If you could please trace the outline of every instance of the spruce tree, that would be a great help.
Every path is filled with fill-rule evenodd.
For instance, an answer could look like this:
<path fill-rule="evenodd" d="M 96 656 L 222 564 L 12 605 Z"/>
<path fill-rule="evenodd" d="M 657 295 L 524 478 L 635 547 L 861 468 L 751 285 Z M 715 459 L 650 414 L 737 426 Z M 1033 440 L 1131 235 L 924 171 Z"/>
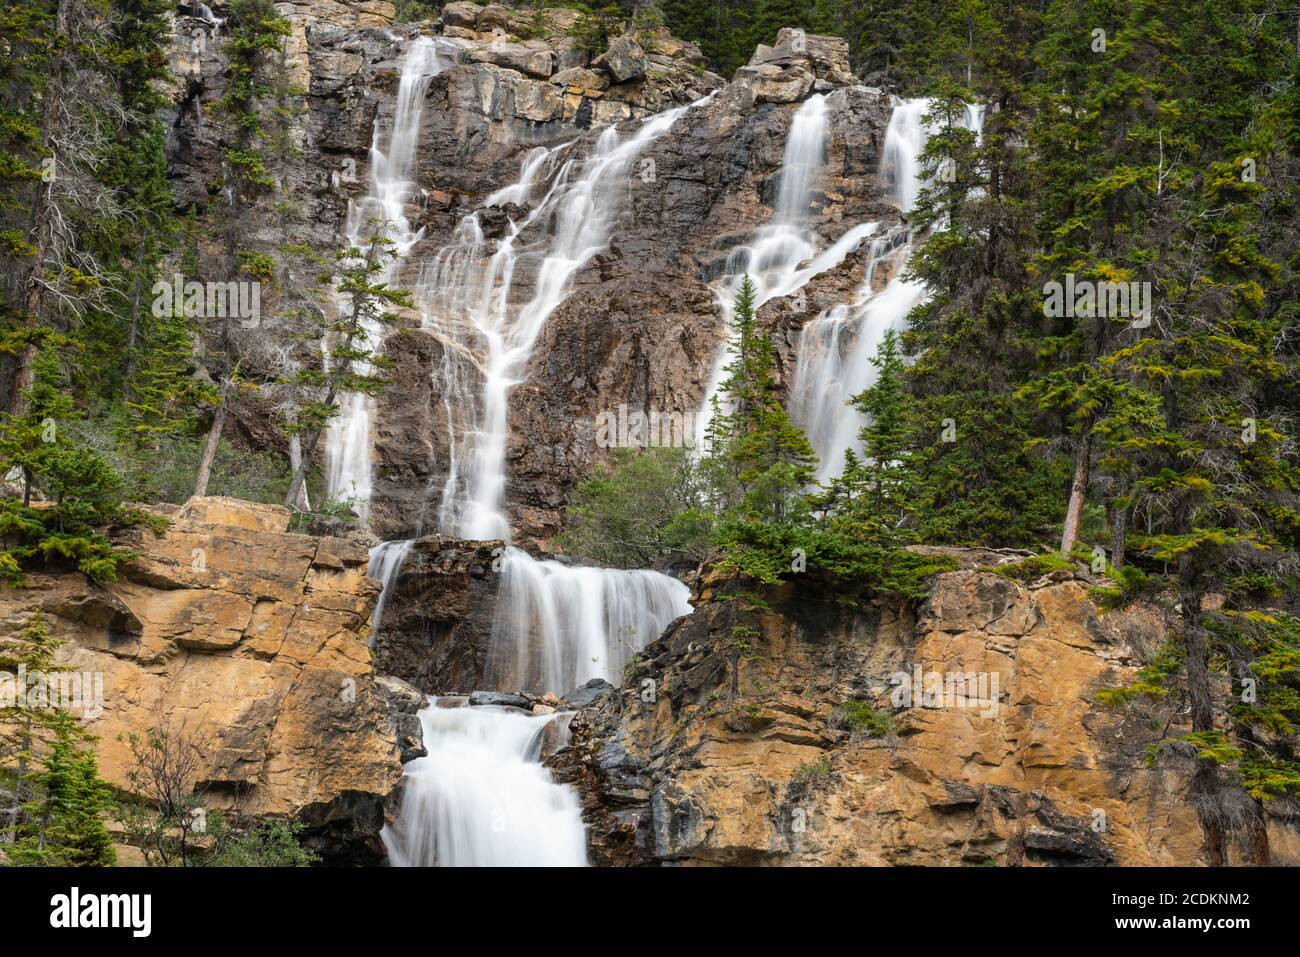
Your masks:
<path fill-rule="evenodd" d="M 729 348 L 731 356 L 720 390 L 721 401 L 716 401 L 707 439 L 710 457 L 731 489 L 728 503 L 739 513 L 756 521 L 781 522 L 796 520 L 807 510 L 804 494 L 815 474 L 815 454 L 803 431 L 795 425 L 784 408 L 775 375 L 775 353 L 770 334 L 758 331 L 755 310 L 755 288 L 749 276 L 744 276 L 733 306 L 733 337 Z"/>
<path fill-rule="evenodd" d="M 845 454 L 845 466 L 839 479 L 831 483 L 840 500 L 835 502 L 842 518 L 852 522 L 857 533 L 877 546 L 894 547 L 906 537 L 905 526 L 912 521 L 913 478 L 908 461 L 915 438 L 912 399 L 905 389 L 905 368 L 899 349 L 899 339 L 896 330 L 888 329 L 870 363 L 878 370 L 874 384 L 852 398 L 851 404 L 867 420 L 858 433 L 863 446 L 861 457 L 850 448 Z"/>
<path fill-rule="evenodd" d="M 382 331 L 396 324 L 400 316 L 391 309 L 412 306 L 411 293 L 390 287 L 385 278 L 396 255 L 394 244 L 377 230 L 362 248 L 350 247 L 337 253 L 338 272 L 333 278 L 340 314 L 330 322 L 319 312 L 315 329 L 306 336 L 312 342 L 326 342 L 328 354 L 319 355 L 319 361 L 284 378 L 285 383 L 295 388 L 296 399 L 285 429 L 305 436 L 300 459 L 285 497 L 285 505 L 295 505 L 316 451 L 329 422 L 339 412 L 339 396 L 345 393 L 378 394 L 386 383 L 381 371 L 388 365 L 387 358 L 378 352 Z"/>

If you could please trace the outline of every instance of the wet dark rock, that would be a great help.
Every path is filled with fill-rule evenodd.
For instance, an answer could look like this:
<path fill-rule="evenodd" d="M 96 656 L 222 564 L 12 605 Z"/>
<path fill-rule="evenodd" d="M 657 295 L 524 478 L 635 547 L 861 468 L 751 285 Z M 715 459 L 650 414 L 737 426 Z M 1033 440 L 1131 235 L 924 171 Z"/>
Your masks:
<path fill-rule="evenodd" d="M 470 693 L 468 700 L 470 706 L 495 706 L 531 709 L 533 701 L 529 696 L 523 694 L 503 692 L 485 691 L 475 691 Z"/>
<path fill-rule="evenodd" d="M 571 691 L 562 698 L 562 705 L 566 708 L 575 710 L 589 705 L 602 695 L 614 689 L 613 685 L 601 678 L 592 678 L 581 686 Z"/>
<path fill-rule="evenodd" d="M 435 537 L 416 539 L 392 587 L 375 641 L 375 667 L 381 673 L 395 675 L 423 693 L 445 693 L 483 685 L 500 572 L 493 567 L 502 545 L 498 542 L 466 542 Z"/>
<path fill-rule="evenodd" d="M 427 703 L 425 694 L 401 679 L 391 676 L 376 676 L 375 681 L 376 689 L 388 704 L 393 723 L 401 763 L 405 764 L 428 753 L 423 743 L 423 735 L 419 712 Z"/>

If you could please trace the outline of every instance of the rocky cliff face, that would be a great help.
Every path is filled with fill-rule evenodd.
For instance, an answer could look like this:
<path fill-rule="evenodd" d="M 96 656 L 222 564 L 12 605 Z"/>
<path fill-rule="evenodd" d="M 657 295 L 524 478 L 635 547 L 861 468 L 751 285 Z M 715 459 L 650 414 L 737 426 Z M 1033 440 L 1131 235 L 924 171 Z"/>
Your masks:
<path fill-rule="evenodd" d="M 376 668 L 383 674 L 398 676 L 426 693 L 447 693 L 483 688 L 498 587 L 502 542 L 476 543 L 433 537 L 416 540 L 393 585 L 374 636 Z"/>
<path fill-rule="evenodd" d="M 1060 574 L 1025 585 L 974 568 L 939 576 L 930 599 L 915 608 L 891 602 L 847 607 L 809 583 L 788 586 L 763 610 L 745 612 L 745 600 L 712 595 L 648 649 L 621 689 L 609 691 L 579 713 L 571 725 L 574 745 L 549 761 L 558 776 L 581 788 L 594 862 L 624 864 L 973 865 L 1182 865 L 1202 863 L 1201 829 L 1183 797 L 1184 777 L 1144 766 L 1142 749 L 1158 735 L 1147 722 L 1101 710 L 1091 695 L 1132 678 L 1135 647 L 1152 647 L 1164 637 L 1160 620 L 1143 612 L 1101 615 L 1086 596 L 1087 582 Z M 1300 862 L 1300 842 L 1289 825 L 1274 820 L 1269 828 L 1275 863 Z M 931 675 L 968 680 L 945 695 L 924 697 Z M 853 701 L 865 703 L 888 725 L 854 719 Z M 919 675 L 922 681 L 910 703 L 897 695 Z"/>
<path fill-rule="evenodd" d="M 725 329 L 710 283 L 725 265 L 729 247 L 771 217 L 786 131 L 799 102 L 815 91 L 827 94 L 832 116 L 827 175 L 809 223 L 829 242 L 864 219 L 896 220 L 876 180 L 889 100 L 853 83 L 845 41 L 785 31 L 730 83 L 704 70 L 698 48 L 665 34 L 616 37 L 602 53 L 587 52 L 572 35 L 576 13 L 549 9 L 542 18 L 496 5 L 448 4 L 436 24 L 390 24 L 391 6 L 378 0 L 280 3 L 294 30 L 285 56 L 287 84 L 275 95 L 289 150 L 274 160 L 278 192 L 241 213 L 240 245 L 271 250 L 302 244 L 328 255 L 341 246 L 348 199 L 366 192 L 373 129 L 390 121 L 402 52 L 419 32 L 434 32 L 457 46 L 456 63 L 429 82 L 416 160 L 417 199 L 407 214 L 425 230 L 398 279 L 409 287 L 467 214 L 482 209 L 489 194 L 515 181 L 530 150 L 567 144 L 577 157 L 589 151 L 604 128 L 714 96 L 688 113 L 639 160 L 629 180 L 621 220 L 609 246 L 578 272 L 572 293 L 550 319 L 512 402 L 507 467 L 508 509 L 520 540 L 543 540 L 557 529 L 571 488 L 605 452 L 593 441 L 593 420 L 601 413 L 627 408 L 681 414 L 699 409 Z M 431 528 L 449 461 L 447 425 L 437 414 L 445 397 L 444 344 L 413 316 L 385 348 L 395 364 L 375 415 L 372 527 L 382 539 Z M 181 206 L 195 205 L 206 228 L 200 245 L 202 270 L 224 280 L 222 154 L 233 133 L 218 107 L 227 72 L 222 28 L 197 13 L 177 16 L 170 164 Z M 234 330 L 235 346 L 250 373 L 272 370 L 288 330 L 276 310 L 285 291 L 309 278 L 288 265 L 263 296 L 264 319 L 257 328 Z M 764 320 L 780 324 L 784 360 L 789 363 L 798 327 L 862 276 L 860 254 L 811 283 L 797 305 L 770 302 Z M 257 447 L 282 448 L 268 405 L 246 400 L 236 412 L 232 432 Z M 522 302 L 535 291 L 529 273 L 537 265 L 522 259 L 513 295 Z M 522 221 L 526 208 L 511 203 L 491 212 L 486 222 Z"/>
<path fill-rule="evenodd" d="M 621 689 L 586 688 L 573 699 L 572 744 L 547 762 L 582 794 L 595 864 L 1184 864 L 1200 862 L 1202 840 L 1179 774 L 1143 765 L 1152 727 L 1093 706 L 1093 693 L 1131 678 L 1138 651 L 1160 643 L 1162 622 L 1141 612 L 1103 615 L 1086 599 L 1087 581 L 1065 574 L 1024 585 L 974 567 L 999 556 L 963 553 L 964 570 L 939 576 L 928 602 L 846 605 L 810 580 L 791 584 L 760 605 L 705 581 L 694 614 L 677 622 L 635 662 Z M 276 104 L 287 149 L 274 160 L 278 192 L 240 214 L 240 245 L 276 251 L 297 244 L 327 256 L 342 245 L 348 201 L 366 193 L 373 131 L 390 123 L 403 52 L 420 33 L 454 43 L 454 63 L 427 84 L 408 218 L 424 231 L 396 278 L 410 287 L 468 214 L 482 211 L 485 257 L 529 210 L 518 201 L 485 206 L 539 146 L 585 157 L 603 134 L 669 108 L 695 104 L 637 159 L 610 242 L 577 273 L 570 294 L 549 318 L 510 402 L 505 505 L 518 542 L 536 552 L 559 527 L 571 490 L 606 453 L 594 440 L 595 417 L 621 408 L 683 414 L 698 410 L 726 330 L 711 282 L 723 274 L 736 247 L 772 218 L 786 137 L 801 102 L 819 92 L 829 113 L 826 167 L 806 223 L 829 245 L 855 225 L 875 220 L 883 237 L 903 223 L 878 177 L 890 98 L 854 82 L 843 41 L 785 31 L 728 82 L 705 71 L 699 50 L 667 35 L 618 37 L 596 52 L 575 40 L 573 11 L 547 10 L 541 18 L 495 4 L 447 3 L 437 23 L 396 24 L 385 0 L 294 0 L 276 5 L 293 25 Z M 100 588 L 73 576 L 33 576 L 33 589 L 0 595 L 0 621 L 15 623 L 39 606 L 66 640 L 70 663 L 106 674 L 106 712 L 94 721 L 105 775 L 122 787 L 127 756 L 116 735 L 170 720 L 197 728 L 209 746 L 205 783 L 215 803 L 243 796 L 253 814 L 301 817 L 329 860 L 379 861 L 378 829 L 404 762 L 418 756 L 420 694 L 481 690 L 495 611 L 501 543 L 418 537 L 389 597 L 371 655 L 365 644 L 378 584 L 365 578 L 366 552 L 349 540 L 288 534 L 283 510 L 202 499 L 174 512 L 167 534 L 134 538 L 140 556 L 116 585 Z M 447 345 L 411 312 L 383 347 L 393 363 L 373 417 L 373 533 L 386 539 L 427 534 L 449 469 Z M 193 3 L 177 15 L 169 156 L 179 204 L 198 210 L 202 278 L 224 278 L 222 152 L 234 135 L 217 107 L 227 80 L 224 27 Z M 778 346 L 778 376 L 789 379 L 801 327 L 829 305 L 851 301 L 868 264 L 862 248 L 759 313 Z M 307 275 L 287 264 L 264 294 L 261 325 L 232 330 L 245 373 L 273 378 L 275 357 L 291 331 L 278 305 Z M 233 413 L 232 433 L 256 448 L 283 448 L 268 405 L 246 400 Z M 927 676 L 973 678 L 974 692 L 926 701 Z M 1270 831 L 1275 861 L 1300 862 L 1296 832 L 1274 821 Z M 535 293 L 536 257 L 521 256 L 512 295 L 522 302 Z M 894 701 L 901 677 L 921 684 L 912 700 Z M 519 247 L 540 246 L 542 222 L 517 236 Z M 494 701 L 550 709 L 559 701 L 508 697 Z"/>
<path fill-rule="evenodd" d="M 139 529 L 122 542 L 138 552 L 117 582 L 99 587 L 78 574 L 29 576 L 26 589 L 0 589 L 0 630 L 17 629 L 38 609 L 61 641 L 63 662 L 76 672 L 102 676 L 102 708 L 87 709 L 87 728 L 98 737 L 99 769 L 108 782 L 129 792 L 132 761 L 125 735 L 161 728 L 195 738 L 204 760 L 197 783 L 209 808 L 232 808 L 256 817 L 297 818 L 306 825 L 306 842 L 330 862 L 375 863 L 384 860 L 377 834 L 384 821 L 385 802 L 399 780 L 398 723 L 386 689 L 376 686 L 364 634 L 379 586 L 365 577 L 367 550 L 350 541 L 289 533 L 286 509 L 208 497 L 165 510 L 171 526 L 161 536 Z"/>

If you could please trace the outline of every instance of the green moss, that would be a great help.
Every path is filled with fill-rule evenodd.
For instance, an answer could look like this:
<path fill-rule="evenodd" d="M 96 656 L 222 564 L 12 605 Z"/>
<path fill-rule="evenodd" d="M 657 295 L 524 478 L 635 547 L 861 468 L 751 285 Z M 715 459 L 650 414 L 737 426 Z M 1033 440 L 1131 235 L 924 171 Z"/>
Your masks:
<path fill-rule="evenodd" d="M 1028 582 L 1055 571 L 1075 571 L 1078 567 L 1075 561 L 1058 553 L 1050 553 L 1042 555 L 1032 556 L 1014 562 L 991 566 L 981 566 L 980 571 L 992 573 L 1021 583 Z"/>

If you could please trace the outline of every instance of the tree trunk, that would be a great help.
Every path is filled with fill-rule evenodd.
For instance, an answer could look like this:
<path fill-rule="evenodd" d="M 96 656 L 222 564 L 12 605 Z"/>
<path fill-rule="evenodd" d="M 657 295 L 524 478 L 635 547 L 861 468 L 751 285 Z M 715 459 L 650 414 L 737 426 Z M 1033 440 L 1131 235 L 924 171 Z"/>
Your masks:
<path fill-rule="evenodd" d="M 301 450 L 299 463 L 295 471 L 288 491 L 285 498 L 285 506 L 292 506 L 300 493 L 304 490 L 306 471 L 315 454 L 320 438 L 326 429 L 322 428 L 316 430 L 305 448 Z M 336 394 L 332 388 L 326 399 L 326 405 L 331 404 L 334 400 Z"/>
<path fill-rule="evenodd" d="M 209 431 L 204 451 L 199 465 L 194 492 L 194 497 L 202 497 L 206 495 L 212 467 L 222 434 L 227 413 L 229 384 L 223 389 L 221 402 L 217 409 Z"/>
<path fill-rule="evenodd" d="M 124 400 L 129 403 L 133 396 L 133 386 L 137 365 L 137 352 L 139 340 L 140 314 L 143 295 L 144 271 L 143 261 L 146 249 L 145 237 L 142 235 L 138 248 L 135 266 L 136 273 L 126 347 L 126 357 L 124 380 Z"/>
<path fill-rule="evenodd" d="M 1127 506 L 1120 504 L 1117 500 L 1126 497 L 1128 483 L 1124 483 L 1119 495 L 1115 496 L 1108 505 L 1111 536 L 1111 565 L 1116 568 L 1123 567 L 1126 556 L 1126 540 L 1128 519 Z"/>
<path fill-rule="evenodd" d="M 1090 424 L 1082 431 L 1076 453 L 1074 470 L 1061 544 L 1061 553 L 1069 553 L 1077 539 L 1088 488 L 1091 445 Z"/>
<path fill-rule="evenodd" d="M 288 444 L 290 465 L 296 479 L 300 470 L 305 474 L 304 457 L 302 453 L 302 445 L 299 433 L 289 435 Z M 304 480 L 301 484 L 300 490 L 294 496 L 291 483 L 290 495 L 286 498 L 286 504 L 301 511 L 310 511 L 310 503 Z"/>
<path fill-rule="evenodd" d="M 1252 812 L 1247 824 L 1249 856 L 1251 865 L 1258 867 L 1266 867 L 1271 866 L 1271 851 L 1267 827 L 1267 817 L 1262 802 L 1258 800 L 1252 800 Z"/>
<path fill-rule="evenodd" d="M 33 202 L 32 264 L 26 278 L 22 320 L 33 331 L 39 324 L 44 291 L 41 279 L 51 242 L 52 216 L 52 186 L 43 181 Z M 63 117 L 62 87 L 65 53 L 59 49 L 50 65 L 49 97 L 43 108 L 44 121 L 42 135 L 42 147 L 51 154 Z M 16 416 L 26 413 L 29 401 L 25 394 L 34 384 L 35 360 L 39 347 L 33 342 L 23 347 L 15 374 L 8 410 Z M 71 0 L 59 0 L 55 18 L 55 36 L 62 39 L 68 32 L 68 10 Z M 58 172 L 56 156 L 55 177 Z"/>
<path fill-rule="evenodd" d="M 1209 644 L 1207 632 L 1200 620 L 1202 591 L 1196 584 L 1196 576 L 1192 558 L 1185 554 L 1180 559 L 1179 579 L 1183 640 L 1186 653 L 1185 669 L 1193 733 L 1214 730 L 1212 689 L 1209 668 Z M 1219 775 L 1217 761 L 1197 758 L 1195 771 L 1189 785 L 1191 800 L 1204 834 L 1208 865 L 1215 867 L 1227 866 L 1224 818 L 1222 813 L 1224 784 Z"/>

